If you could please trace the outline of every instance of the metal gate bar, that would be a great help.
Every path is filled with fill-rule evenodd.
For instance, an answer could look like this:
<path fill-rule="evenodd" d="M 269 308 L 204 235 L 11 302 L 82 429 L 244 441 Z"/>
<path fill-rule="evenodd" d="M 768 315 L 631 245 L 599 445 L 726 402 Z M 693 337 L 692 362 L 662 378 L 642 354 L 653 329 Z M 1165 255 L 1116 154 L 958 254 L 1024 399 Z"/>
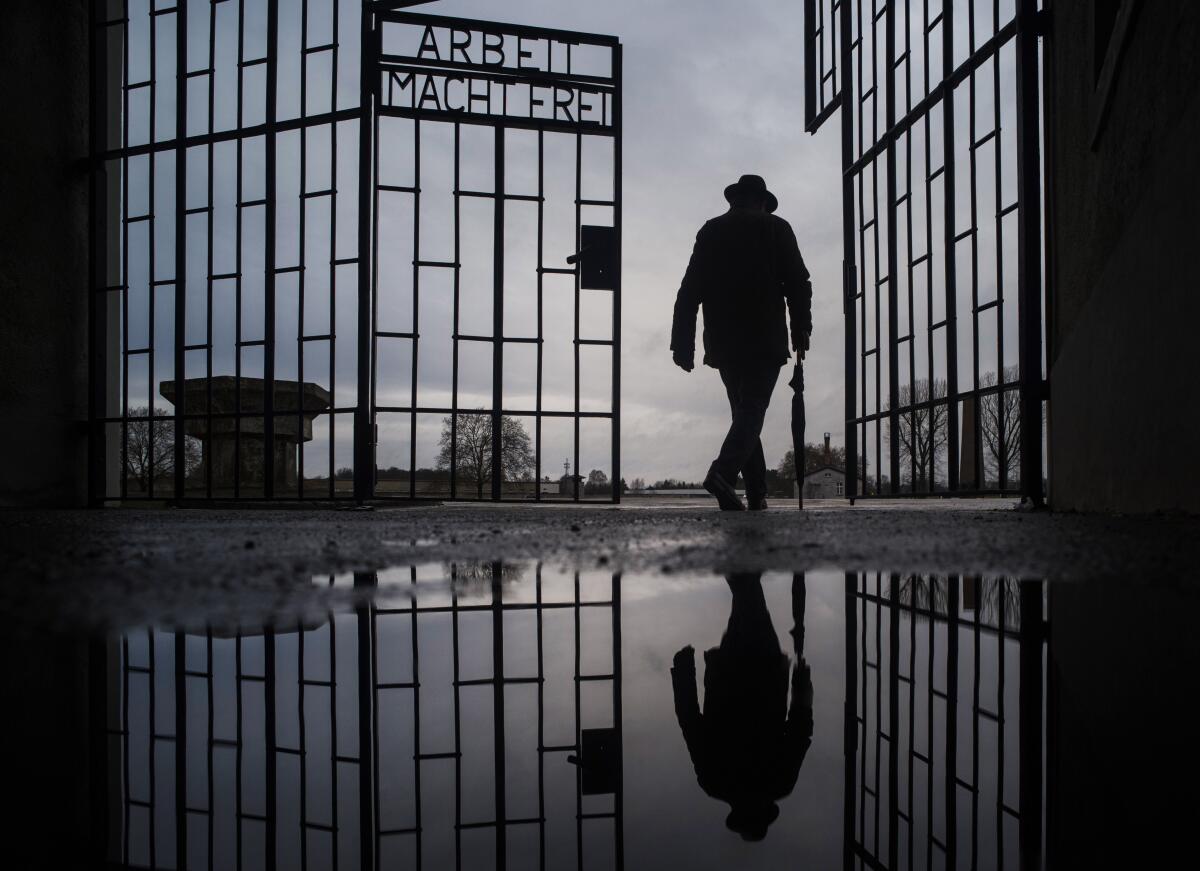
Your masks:
<path fill-rule="evenodd" d="M 1041 405 L 1045 394 L 1041 345 L 1041 301 L 1038 36 L 1041 24 L 1036 2 L 1017 0 L 1011 20 L 1001 21 L 1001 4 L 948 0 L 936 11 L 927 0 L 805 0 L 806 129 L 813 133 L 840 108 L 842 137 L 847 471 L 850 497 L 1019 494 L 1037 503 L 1042 499 Z M 959 374 L 960 289 L 969 289 L 971 374 L 965 387 Z M 1005 311 L 1016 303 L 1019 374 L 1006 364 Z M 968 132 L 955 128 L 955 98 L 965 90 Z M 981 356 L 981 335 L 994 332 L 994 347 L 983 348 L 996 364 L 992 372 Z M 1004 118 L 1016 115 L 1015 147 L 1007 149 Z M 1017 236 L 1017 263 L 1006 264 L 1005 237 Z M 956 9 L 965 7 L 966 33 L 955 34 Z M 914 155 L 923 152 L 923 170 L 914 188 Z M 1016 300 L 1005 294 L 1009 274 L 1017 276 Z M 994 299 L 982 299 L 981 289 L 994 280 Z M 993 224 L 986 244 L 979 239 L 988 216 Z M 959 179 L 956 154 L 966 159 L 965 179 Z M 981 215 L 983 192 L 992 202 L 990 216 Z M 829 51 L 834 27 L 839 35 L 839 51 Z M 990 109 L 976 111 L 983 94 L 992 101 Z M 957 180 L 969 184 L 963 204 Z M 960 208 L 969 226 L 955 227 Z M 1015 211 L 1015 234 L 1004 222 Z M 1000 70 L 1012 58 L 1013 78 Z M 981 276 L 981 258 L 995 258 Z M 979 166 L 992 159 L 990 178 Z M 1014 79 L 1017 93 L 1013 100 L 1007 87 Z M 986 18 L 976 13 L 984 4 L 990 9 Z"/>

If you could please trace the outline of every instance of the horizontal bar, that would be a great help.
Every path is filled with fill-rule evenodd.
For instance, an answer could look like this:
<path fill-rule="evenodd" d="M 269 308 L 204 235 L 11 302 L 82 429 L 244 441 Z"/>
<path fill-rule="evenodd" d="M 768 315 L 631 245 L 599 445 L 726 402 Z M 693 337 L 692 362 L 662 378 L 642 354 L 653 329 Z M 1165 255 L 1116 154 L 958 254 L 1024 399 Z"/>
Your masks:
<path fill-rule="evenodd" d="M 322 126 L 360 118 L 362 114 L 362 108 L 337 110 L 319 115 L 302 117 L 275 122 L 187 136 L 183 140 L 173 139 L 156 141 L 99 152 L 93 155 L 93 160 L 99 162 L 168 151 L 176 151 L 181 147 L 186 148 L 229 141 L 250 139 L 273 132 L 283 132 L 302 128 Z"/>
<path fill-rule="evenodd" d="M 376 116 L 404 118 L 429 121 L 526 130 L 575 133 L 616 138 L 620 133 L 620 126 L 610 122 L 608 126 L 595 122 L 569 122 L 556 120 L 492 114 L 455 113 L 451 112 L 391 106 L 379 106 Z"/>

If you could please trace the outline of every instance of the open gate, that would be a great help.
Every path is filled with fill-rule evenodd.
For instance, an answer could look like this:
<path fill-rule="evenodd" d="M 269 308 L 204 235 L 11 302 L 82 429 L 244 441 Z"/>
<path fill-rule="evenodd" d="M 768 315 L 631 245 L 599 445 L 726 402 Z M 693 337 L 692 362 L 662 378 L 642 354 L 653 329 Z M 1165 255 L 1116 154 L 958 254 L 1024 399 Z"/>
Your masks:
<path fill-rule="evenodd" d="M 93 149 L 90 466 L 92 502 L 155 500 L 360 500 L 374 498 L 619 499 L 621 47 L 615 38 L 403 13 L 414 0 L 93 0 Z"/>
<path fill-rule="evenodd" d="M 1039 8 L 1038 0 L 859 0 L 805 0 L 806 128 L 812 133 L 836 113 L 842 140 L 847 482 L 848 497 L 1018 494 L 1040 504 L 1043 498 L 1044 312 L 1040 143 Z"/>

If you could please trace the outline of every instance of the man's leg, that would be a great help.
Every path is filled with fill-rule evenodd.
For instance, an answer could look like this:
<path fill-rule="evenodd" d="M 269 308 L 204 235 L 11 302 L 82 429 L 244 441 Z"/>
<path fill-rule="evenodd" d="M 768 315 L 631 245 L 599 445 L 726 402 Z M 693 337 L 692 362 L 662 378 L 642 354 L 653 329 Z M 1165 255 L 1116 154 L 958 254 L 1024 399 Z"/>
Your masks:
<path fill-rule="evenodd" d="M 747 499 L 753 508 L 761 499 L 765 499 L 767 490 L 765 458 L 760 437 L 755 439 L 750 456 L 742 470 L 746 485 Z"/>
<path fill-rule="evenodd" d="M 760 484 L 765 491 L 765 463 L 759 438 L 767 409 L 779 372 L 779 366 L 768 365 L 754 368 L 722 369 L 721 375 L 730 398 L 732 421 L 718 457 L 712 466 L 729 484 L 734 484 L 739 472 L 745 473 L 748 487 Z"/>

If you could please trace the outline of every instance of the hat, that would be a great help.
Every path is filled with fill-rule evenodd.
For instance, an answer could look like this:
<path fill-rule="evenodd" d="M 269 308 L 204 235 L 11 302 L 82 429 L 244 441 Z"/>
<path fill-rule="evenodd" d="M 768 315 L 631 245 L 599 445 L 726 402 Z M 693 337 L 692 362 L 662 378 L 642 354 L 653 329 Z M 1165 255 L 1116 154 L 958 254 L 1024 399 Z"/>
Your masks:
<path fill-rule="evenodd" d="M 738 182 L 727 187 L 724 192 L 725 199 L 733 205 L 735 198 L 761 198 L 765 200 L 765 208 L 768 213 L 773 213 L 778 207 L 777 198 L 767 189 L 764 179 L 760 176 L 751 174 L 741 175 Z"/>

